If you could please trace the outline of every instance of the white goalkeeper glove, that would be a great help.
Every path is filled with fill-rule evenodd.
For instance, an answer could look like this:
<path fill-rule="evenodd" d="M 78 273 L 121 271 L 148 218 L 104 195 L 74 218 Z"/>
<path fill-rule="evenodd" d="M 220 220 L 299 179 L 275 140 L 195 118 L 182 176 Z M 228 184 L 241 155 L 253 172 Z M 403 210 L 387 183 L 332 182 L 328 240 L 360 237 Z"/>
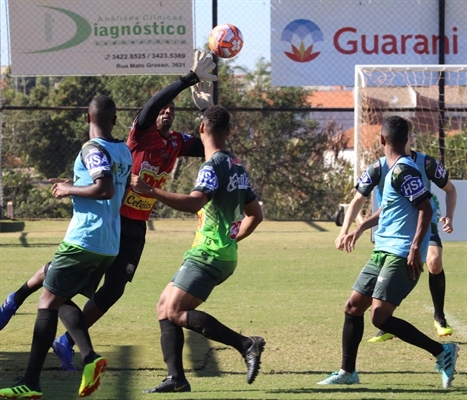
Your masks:
<path fill-rule="evenodd" d="M 216 66 L 210 53 L 202 52 L 198 50 L 195 50 L 194 57 L 194 63 L 191 69 L 191 71 L 195 73 L 200 81 L 217 81 L 217 76 L 210 73 Z"/>
<path fill-rule="evenodd" d="M 213 86 L 212 82 L 206 81 L 201 81 L 191 87 L 193 101 L 200 111 L 203 111 L 209 107 L 213 105 Z"/>

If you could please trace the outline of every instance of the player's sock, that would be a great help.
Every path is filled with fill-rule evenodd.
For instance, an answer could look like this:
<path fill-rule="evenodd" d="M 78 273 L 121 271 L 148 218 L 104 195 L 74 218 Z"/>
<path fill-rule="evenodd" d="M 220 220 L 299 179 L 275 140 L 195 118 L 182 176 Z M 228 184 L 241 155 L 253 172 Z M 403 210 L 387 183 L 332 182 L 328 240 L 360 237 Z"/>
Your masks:
<path fill-rule="evenodd" d="M 67 332 L 69 331 L 65 332 L 65 334 L 69 343 L 73 348 L 75 344 L 75 343 L 69 332 Z"/>
<path fill-rule="evenodd" d="M 408 343 L 424 349 L 429 352 L 434 356 L 439 355 L 443 350 L 443 349 L 440 343 L 433 340 L 424 334 L 407 321 L 391 316 L 382 324 L 379 328 L 387 332 L 393 333 L 395 336 Z"/>
<path fill-rule="evenodd" d="M 58 311 L 51 309 L 38 309 L 36 321 L 34 326 L 33 337 L 29 361 L 27 369 L 23 379 L 23 382 L 33 388 L 39 387 L 39 379 L 43 364 L 56 334 L 58 319 Z"/>
<path fill-rule="evenodd" d="M 429 286 L 434 308 L 434 315 L 435 319 L 439 319 L 443 320 L 445 316 L 444 315 L 444 306 L 446 286 L 446 282 L 444 270 L 442 270 L 440 274 L 435 274 L 429 273 Z"/>
<path fill-rule="evenodd" d="M 186 379 L 184 374 L 182 354 L 184 343 L 184 338 L 183 329 L 167 319 L 164 319 L 159 321 L 161 332 L 161 337 L 160 339 L 163 356 L 168 369 L 168 376 L 172 376 L 177 381 L 182 381 Z"/>
<path fill-rule="evenodd" d="M 87 327 L 87 324 L 83 313 L 79 307 L 72 301 L 68 300 L 59 308 L 59 317 L 66 328 L 68 333 L 67 337 L 70 338 L 70 336 L 75 339 L 70 344 L 76 342 L 83 360 L 93 353 L 91 341 Z"/>
<path fill-rule="evenodd" d="M 359 345 L 363 337 L 364 327 L 364 316 L 355 316 L 345 313 L 345 317 L 342 336 L 342 361 L 341 368 L 346 371 L 351 372 L 355 371 L 356 367 L 356 361 Z"/>
<path fill-rule="evenodd" d="M 251 340 L 247 337 L 241 335 L 221 323 L 216 319 L 210 315 L 204 312 L 196 310 L 191 310 L 187 312 L 187 324 L 186 328 L 194 331 L 202 335 L 207 338 L 233 347 L 239 351 L 243 355 L 248 347 L 251 346 Z"/>
<path fill-rule="evenodd" d="M 27 285 L 26 281 L 15 293 L 14 297 L 14 301 L 18 308 L 19 307 L 20 307 L 29 296 L 40 288 L 42 286 L 31 288 Z"/>

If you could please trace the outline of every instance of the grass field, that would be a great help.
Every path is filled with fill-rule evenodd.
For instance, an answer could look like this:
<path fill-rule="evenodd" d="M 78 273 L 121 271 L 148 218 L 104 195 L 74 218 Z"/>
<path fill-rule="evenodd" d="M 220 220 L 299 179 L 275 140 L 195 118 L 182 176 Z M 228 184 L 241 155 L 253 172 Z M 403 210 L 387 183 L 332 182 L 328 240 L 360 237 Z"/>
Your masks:
<path fill-rule="evenodd" d="M 181 394 L 142 394 L 141 389 L 156 386 L 166 375 L 159 344 L 159 328 L 154 307 L 162 289 L 181 263 L 184 251 L 191 246 L 196 220 L 176 221 L 163 220 L 150 223 L 144 254 L 133 283 L 128 285 L 125 295 L 90 331 L 95 350 L 108 358 L 109 368 L 98 391 L 91 395 L 92 399 L 122 399 L 135 400 L 152 398 L 193 399 L 467 399 L 467 246 L 465 242 L 444 243 L 444 262 L 447 279 L 446 313 L 455 334 L 451 337 L 461 348 L 456 377 L 450 390 L 443 390 L 440 375 L 434 371 L 434 359 L 430 354 L 396 339 L 380 344 L 371 344 L 366 342 L 376 331 L 366 315 L 364 340 L 361 345 L 357 366 L 361 381 L 359 385 L 323 387 L 315 384 L 340 366 L 341 338 L 344 303 L 361 268 L 373 249 L 368 235 L 363 236 L 352 255 L 334 250 L 333 243 L 339 229 L 334 223 L 264 222 L 252 236 L 239 244 L 239 264 L 235 273 L 227 282 L 217 288 L 201 308 L 244 335 L 261 335 L 267 340 L 259 376 L 252 386 L 246 383 L 246 369 L 242 358 L 236 351 L 221 344 L 208 341 L 196 334 L 185 330 L 185 367 L 193 392 Z M 38 267 L 51 258 L 67 227 L 67 221 L 26 221 L 23 231 L 0 233 L 0 300 L 24 283 Z M 15 377 L 22 375 L 27 364 L 39 291 L 29 298 L 4 330 L 0 332 L 0 387 L 12 386 Z M 426 270 L 418 285 L 396 312 L 397 316 L 408 320 L 434 339 L 438 339 L 433 327 L 432 306 Z M 81 374 L 60 372 L 55 354 L 49 353 L 42 375 L 42 389 L 46 400 L 76 400 Z M 85 299 L 77 296 L 76 300 L 81 306 Z M 74 361 L 80 366 L 80 358 L 78 353 Z M 63 326 L 59 324 L 58 334 L 63 333 Z"/>

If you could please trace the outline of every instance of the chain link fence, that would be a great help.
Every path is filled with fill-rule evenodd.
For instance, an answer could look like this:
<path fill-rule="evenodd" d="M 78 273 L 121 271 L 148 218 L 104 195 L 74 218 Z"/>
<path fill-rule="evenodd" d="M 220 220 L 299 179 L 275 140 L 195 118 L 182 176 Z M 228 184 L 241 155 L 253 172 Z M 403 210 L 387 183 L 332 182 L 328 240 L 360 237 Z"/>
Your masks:
<path fill-rule="evenodd" d="M 89 103 L 94 96 L 104 94 L 113 97 L 119 107 L 115 136 L 124 139 L 137 112 L 155 92 L 190 70 L 194 48 L 207 49 L 207 39 L 212 26 L 226 21 L 242 29 L 244 41 L 242 52 L 232 60 L 218 60 L 216 92 L 217 101 L 232 112 L 233 126 L 230 146 L 249 168 L 253 186 L 264 205 L 267 218 L 281 220 L 333 219 L 340 204 L 349 201 L 353 184 L 354 96 L 354 64 L 383 63 L 388 57 L 398 63 L 426 63 L 451 62 L 450 58 L 467 51 L 463 27 L 451 22 L 452 15 L 462 2 L 431 0 L 422 1 L 421 14 L 398 13 L 397 32 L 386 31 L 389 11 L 415 8 L 420 2 L 413 0 L 371 1 L 339 0 L 317 1 L 204 0 L 142 1 L 125 2 L 115 0 L 71 1 L 46 0 L 39 5 L 31 0 L 2 1 L 2 73 L 0 89 L 1 155 L 0 208 L 4 218 L 68 218 L 72 209 L 68 201 L 56 201 L 49 193 L 48 177 L 71 177 L 73 160 L 89 133 L 84 117 Z M 197 135 L 199 116 L 187 89 L 176 100 L 177 114 L 173 129 Z M 165 187 L 169 190 L 189 192 L 202 159 L 180 159 Z M 454 143 L 461 149 L 453 153 L 457 164 L 466 163 L 466 124 L 461 124 Z M 157 204 L 153 217 L 175 217 L 181 214 Z M 432 142 L 437 144 L 437 132 L 426 132 Z M 461 80 L 456 86 L 465 92 L 465 83 Z M 442 32 L 446 41 L 436 40 Z"/>

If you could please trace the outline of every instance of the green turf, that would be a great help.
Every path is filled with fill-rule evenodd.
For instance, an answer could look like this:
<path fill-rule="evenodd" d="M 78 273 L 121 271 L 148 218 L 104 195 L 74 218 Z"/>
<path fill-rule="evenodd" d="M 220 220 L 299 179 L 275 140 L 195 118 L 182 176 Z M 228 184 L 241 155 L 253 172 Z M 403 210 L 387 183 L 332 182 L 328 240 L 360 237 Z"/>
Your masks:
<path fill-rule="evenodd" d="M 370 254 L 372 246 L 368 235 L 363 235 L 352 255 L 334 250 L 333 243 L 339 228 L 332 223 L 278 222 L 264 222 L 252 236 L 239 244 L 239 264 L 235 273 L 228 281 L 216 288 L 206 304 L 200 307 L 232 328 L 246 335 L 261 335 L 267 340 L 260 373 L 255 384 L 247 385 L 244 362 L 236 351 L 224 345 L 206 340 L 197 334 L 186 331 L 185 356 L 184 362 L 193 391 L 189 394 L 143 395 L 140 390 L 157 384 L 165 377 L 165 367 L 159 347 L 159 329 L 154 307 L 161 291 L 181 263 L 183 254 L 191 244 L 196 223 L 195 219 L 183 221 L 155 221 L 149 225 L 146 247 L 134 281 L 128 288 L 123 298 L 90 331 L 96 351 L 107 357 L 109 368 L 98 391 L 92 395 L 92 399 L 126 399 L 133 400 L 153 398 L 235 399 L 464 399 L 467 395 L 467 285 L 467 243 L 444 243 L 444 262 L 447 279 L 446 313 L 455 333 L 451 338 L 460 344 L 461 351 L 457 367 L 458 373 L 451 390 L 444 390 L 432 356 L 397 339 L 381 344 L 371 344 L 366 342 L 376 331 L 366 316 L 366 328 L 357 363 L 361 385 L 323 387 L 315 384 L 340 366 L 343 306 L 357 275 Z M 26 221 L 23 231 L 0 233 L 0 300 L 23 283 L 42 264 L 51 258 L 66 229 L 67 221 Z M 39 292 L 31 296 L 0 335 L 0 387 L 12 386 L 15 377 L 22 375 L 27 364 Z M 395 314 L 408 320 L 434 339 L 438 339 L 434 330 L 426 270 L 417 286 Z M 59 371 L 56 357 L 51 352 L 45 363 L 41 381 L 45 399 L 76 399 L 81 375 Z M 77 302 L 84 305 L 84 298 L 76 297 Z M 63 325 L 59 324 L 59 334 L 63 332 Z M 80 359 L 77 353 L 75 360 L 79 366 Z"/>

